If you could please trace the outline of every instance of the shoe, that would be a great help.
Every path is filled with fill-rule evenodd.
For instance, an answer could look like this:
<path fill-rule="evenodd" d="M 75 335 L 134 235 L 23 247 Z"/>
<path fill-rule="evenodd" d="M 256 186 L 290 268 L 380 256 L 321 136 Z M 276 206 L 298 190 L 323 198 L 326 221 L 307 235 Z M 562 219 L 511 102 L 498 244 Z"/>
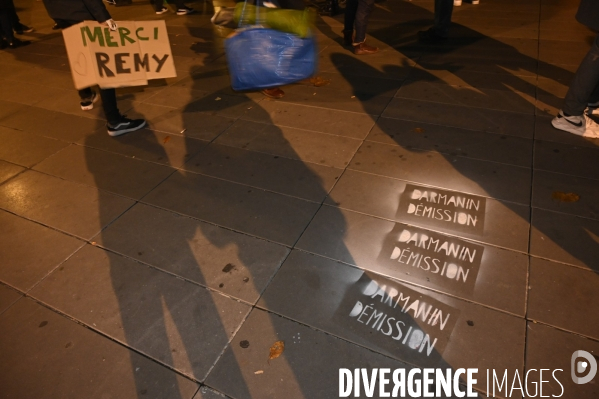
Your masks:
<path fill-rule="evenodd" d="M 441 43 L 447 40 L 447 37 L 443 36 L 440 35 L 433 30 L 433 28 L 431 28 L 425 31 L 421 31 L 417 33 L 418 39 L 419 42 L 427 44 L 436 44 Z"/>
<path fill-rule="evenodd" d="M 353 34 L 353 30 L 349 31 L 344 30 L 343 32 L 343 36 L 344 44 L 348 46 L 351 46 L 353 43 L 353 38 L 354 38 Z"/>
<path fill-rule="evenodd" d="M 456 6 L 461 6 L 462 4 L 462 0 L 454 0 L 453 5 Z"/>
<path fill-rule="evenodd" d="M 92 96 L 91 97 L 87 99 L 83 99 L 80 101 L 81 109 L 84 110 L 92 110 L 94 106 L 93 104 L 98 101 L 98 96 L 96 92 L 92 92 Z"/>
<path fill-rule="evenodd" d="M 598 102 L 592 103 L 588 103 L 587 109 L 586 110 L 586 114 L 590 116 L 595 115 L 599 115 L 599 100 Z"/>
<path fill-rule="evenodd" d="M 476 5 L 480 3 L 480 0 L 471 0 L 471 3 L 474 5 Z"/>
<path fill-rule="evenodd" d="M 12 42 L 8 42 L 7 47 L 13 49 L 31 44 L 31 42 L 29 41 L 25 41 L 14 38 Z"/>
<path fill-rule="evenodd" d="M 179 8 L 176 13 L 178 16 L 187 15 L 195 13 L 195 10 L 191 8 L 187 7 L 183 8 Z"/>
<path fill-rule="evenodd" d="M 556 117 L 552 120 L 552 124 L 555 128 L 581 136 L 591 138 L 599 138 L 599 125 L 591 119 L 588 115 L 584 114 L 580 116 L 565 116 L 561 110 Z"/>
<path fill-rule="evenodd" d="M 376 47 L 370 46 L 368 45 L 364 42 L 361 43 L 356 45 L 353 45 L 353 48 L 354 54 L 359 55 L 367 55 L 376 53 L 380 50 Z"/>
<path fill-rule="evenodd" d="M 141 129 L 146 126 L 146 121 L 143 119 L 136 119 L 134 120 L 122 117 L 121 121 L 115 126 L 107 124 L 107 131 L 109 135 L 114 137 L 118 136 Z"/>
<path fill-rule="evenodd" d="M 155 12 L 157 15 L 161 15 L 169 11 L 168 8 L 163 6 L 160 10 L 158 10 Z"/>
<path fill-rule="evenodd" d="M 275 99 L 279 99 L 283 97 L 285 93 L 284 92 L 284 91 L 277 87 L 273 88 L 261 90 L 261 93 L 267 97 Z"/>
<path fill-rule="evenodd" d="M 105 2 L 112 5 L 116 5 L 116 0 L 104 0 Z"/>
<path fill-rule="evenodd" d="M 15 33 L 19 34 L 20 35 L 26 33 L 30 33 L 34 31 L 34 28 L 29 27 L 21 23 L 18 23 L 14 28 Z"/>

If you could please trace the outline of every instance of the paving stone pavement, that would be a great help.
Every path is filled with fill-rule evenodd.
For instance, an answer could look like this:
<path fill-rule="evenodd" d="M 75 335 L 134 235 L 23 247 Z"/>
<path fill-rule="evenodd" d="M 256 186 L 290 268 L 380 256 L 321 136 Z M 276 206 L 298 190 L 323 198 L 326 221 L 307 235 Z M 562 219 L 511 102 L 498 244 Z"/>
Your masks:
<path fill-rule="evenodd" d="M 488 369 L 503 373 L 533 376 L 528 388 L 543 378 L 543 397 L 599 398 L 599 376 L 586 385 L 575 384 L 570 375 L 572 353 L 583 349 L 599 360 L 599 142 L 555 130 L 549 125 L 594 34 L 574 20 L 578 0 L 489 0 L 455 7 L 450 41 L 441 45 L 419 45 L 414 35 L 432 23 L 433 0 L 378 0 L 369 24 L 368 41 L 382 49 L 373 56 L 355 56 L 342 46 L 342 16 L 318 18 L 315 32 L 320 51 L 319 76 L 331 82 L 319 88 L 306 81 L 284 87 L 287 96 L 275 101 L 256 93 L 237 93 L 230 89 L 223 43 L 230 31 L 210 24 L 213 7 L 209 2 L 189 3 L 201 12 L 191 16 L 155 15 L 145 0 L 126 7 L 107 6 L 115 20 L 166 20 L 178 77 L 117 91 L 121 112 L 148 120 L 149 128 L 114 139 L 106 134 L 101 106 L 86 112 L 80 110 L 60 32 L 56 32 L 40 1 L 16 0 L 21 21 L 36 28 L 27 47 L 0 53 L 0 398 L 19 398 L 326 399 L 339 397 L 339 368 L 479 368 L 476 387 L 479 397 L 487 397 Z M 490 397 L 533 397 L 532 392 L 502 388 Z M 270 347 L 278 340 L 286 343 L 281 357 L 269 359 Z M 554 378 L 539 369 L 559 370 Z"/>

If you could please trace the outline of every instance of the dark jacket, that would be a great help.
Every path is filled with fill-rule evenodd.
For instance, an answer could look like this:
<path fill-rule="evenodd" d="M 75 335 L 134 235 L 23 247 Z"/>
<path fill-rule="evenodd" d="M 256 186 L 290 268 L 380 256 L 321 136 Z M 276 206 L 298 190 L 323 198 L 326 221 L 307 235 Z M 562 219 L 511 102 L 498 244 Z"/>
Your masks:
<path fill-rule="evenodd" d="M 576 18 L 581 24 L 585 25 L 591 29 L 599 32 L 599 0 L 581 0 L 581 2 L 577 13 Z"/>
<path fill-rule="evenodd" d="M 99 22 L 103 22 L 112 18 L 101 0 L 43 0 L 45 6 L 51 18 L 55 20 L 68 21 L 72 23 L 76 23 L 88 20 L 94 20 Z"/>

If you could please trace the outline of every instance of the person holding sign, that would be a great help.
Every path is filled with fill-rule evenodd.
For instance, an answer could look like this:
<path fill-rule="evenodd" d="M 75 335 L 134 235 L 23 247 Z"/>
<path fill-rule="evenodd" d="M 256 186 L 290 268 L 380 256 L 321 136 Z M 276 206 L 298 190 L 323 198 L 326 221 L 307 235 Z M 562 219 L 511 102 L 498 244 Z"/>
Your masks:
<path fill-rule="evenodd" d="M 96 21 L 113 31 L 117 31 L 117 25 L 113 20 L 101 0 L 43 0 L 45 6 L 51 18 L 60 22 L 66 27 L 77 24 L 84 21 Z M 100 95 L 104 112 L 107 120 L 107 130 L 109 135 L 113 136 L 117 136 L 141 129 L 146 125 L 146 121 L 142 119 L 131 120 L 121 115 L 118 109 L 115 89 L 100 89 Z M 90 88 L 79 90 L 81 108 L 84 110 L 89 110 L 93 109 L 93 105 L 97 100 L 97 94 Z"/>

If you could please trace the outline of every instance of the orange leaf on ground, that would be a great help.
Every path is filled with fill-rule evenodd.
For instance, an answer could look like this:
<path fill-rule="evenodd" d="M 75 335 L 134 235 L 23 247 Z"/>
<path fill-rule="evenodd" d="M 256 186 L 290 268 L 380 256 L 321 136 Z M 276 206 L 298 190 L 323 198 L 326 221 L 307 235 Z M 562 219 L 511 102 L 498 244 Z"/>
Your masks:
<path fill-rule="evenodd" d="M 269 360 L 270 360 L 278 358 L 283 352 L 284 350 L 285 345 L 284 341 L 277 341 L 270 347 Z"/>
<path fill-rule="evenodd" d="M 566 193 L 558 191 L 556 191 L 552 193 L 552 198 L 559 201 L 564 202 L 575 202 L 579 201 L 580 197 L 578 194 L 572 193 Z"/>

